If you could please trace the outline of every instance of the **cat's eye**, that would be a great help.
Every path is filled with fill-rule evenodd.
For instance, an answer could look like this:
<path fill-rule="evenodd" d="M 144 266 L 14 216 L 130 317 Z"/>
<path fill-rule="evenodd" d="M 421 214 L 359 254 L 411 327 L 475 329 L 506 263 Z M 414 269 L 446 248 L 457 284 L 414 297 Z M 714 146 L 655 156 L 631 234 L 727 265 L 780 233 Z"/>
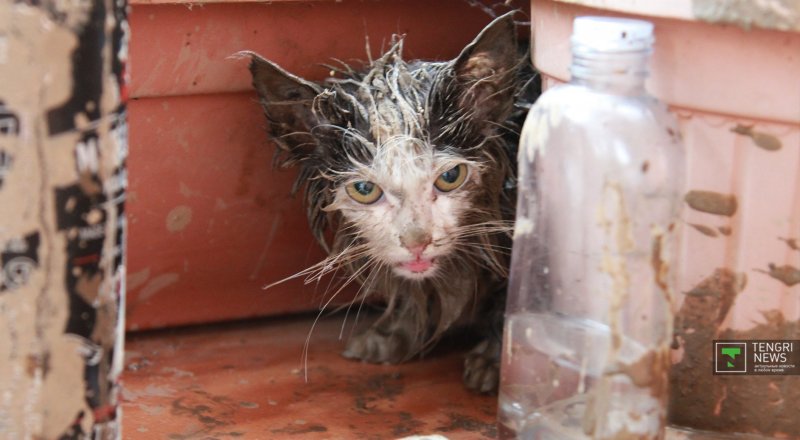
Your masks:
<path fill-rule="evenodd" d="M 467 176 L 467 166 L 464 164 L 460 164 L 441 174 L 434 183 L 435 187 L 442 192 L 449 192 L 455 190 L 463 184 Z"/>
<path fill-rule="evenodd" d="M 352 199 L 362 204 L 371 204 L 380 199 L 383 193 L 379 186 L 369 181 L 356 181 L 346 185 L 346 192 Z"/>

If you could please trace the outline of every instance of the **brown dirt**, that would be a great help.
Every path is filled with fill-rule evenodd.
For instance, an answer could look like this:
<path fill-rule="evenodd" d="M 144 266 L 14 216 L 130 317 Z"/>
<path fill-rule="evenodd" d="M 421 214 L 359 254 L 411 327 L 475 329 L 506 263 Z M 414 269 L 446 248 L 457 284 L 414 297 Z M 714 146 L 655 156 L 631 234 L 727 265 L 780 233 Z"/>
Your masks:
<path fill-rule="evenodd" d="M 797 409 L 800 405 L 800 389 L 794 376 L 731 376 L 713 375 L 713 339 L 800 339 L 800 322 L 787 322 L 779 311 L 764 313 L 764 322 L 748 331 L 720 330 L 720 326 L 746 281 L 743 274 L 736 274 L 726 269 L 718 269 L 688 293 L 676 318 L 675 334 L 677 345 L 683 349 L 683 357 L 670 371 L 671 380 L 669 422 L 676 425 L 724 433 L 756 433 L 781 438 L 800 438 L 800 425 L 797 421 Z"/>

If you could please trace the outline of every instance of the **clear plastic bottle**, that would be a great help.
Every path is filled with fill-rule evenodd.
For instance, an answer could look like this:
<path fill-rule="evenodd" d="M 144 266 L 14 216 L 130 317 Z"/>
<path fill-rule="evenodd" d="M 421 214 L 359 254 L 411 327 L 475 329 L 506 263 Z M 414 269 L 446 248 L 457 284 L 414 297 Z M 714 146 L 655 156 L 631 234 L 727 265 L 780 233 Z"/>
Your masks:
<path fill-rule="evenodd" d="M 676 123 L 664 105 L 646 93 L 644 85 L 653 41 L 652 23 L 635 20 L 579 16 L 573 24 L 571 82 L 551 88 L 542 95 L 527 117 L 520 147 L 518 208 L 505 329 L 499 403 L 500 437 L 528 439 L 661 439 L 665 428 L 672 321 L 670 294 L 672 282 L 669 254 L 683 186 L 684 153 Z"/>

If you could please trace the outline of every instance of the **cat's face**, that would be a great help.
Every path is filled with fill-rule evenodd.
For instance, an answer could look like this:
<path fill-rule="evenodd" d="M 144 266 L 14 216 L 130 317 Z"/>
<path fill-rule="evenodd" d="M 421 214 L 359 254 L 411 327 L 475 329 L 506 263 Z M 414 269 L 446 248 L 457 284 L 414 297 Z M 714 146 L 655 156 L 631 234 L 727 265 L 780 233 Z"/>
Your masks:
<path fill-rule="evenodd" d="M 461 156 L 438 151 L 423 140 L 398 135 L 381 147 L 372 163 L 358 166 L 348 172 L 347 177 L 336 184 L 334 199 L 327 209 L 337 210 L 369 247 L 369 256 L 378 260 L 397 275 L 412 279 L 421 279 L 435 275 L 441 266 L 443 258 L 452 258 L 459 247 L 459 229 L 464 226 L 465 213 L 474 207 L 472 201 L 481 185 L 482 164 Z"/>
<path fill-rule="evenodd" d="M 253 54 L 251 71 L 271 128 L 271 135 L 281 149 L 277 161 L 284 165 L 298 164 L 301 169 L 297 186 L 305 188 L 310 224 L 324 246 L 323 231 L 333 223 L 335 236 L 332 261 L 360 258 L 370 267 L 390 268 L 390 274 L 417 281 L 438 276 L 448 266 L 491 260 L 496 265 L 491 235 L 503 231 L 501 211 L 503 185 L 510 176 L 509 158 L 499 137 L 512 107 L 518 61 L 513 22 L 509 19 L 488 27 L 453 62 L 403 62 L 400 42 L 363 72 L 349 73 L 345 79 L 316 84 L 297 78 Z"/>

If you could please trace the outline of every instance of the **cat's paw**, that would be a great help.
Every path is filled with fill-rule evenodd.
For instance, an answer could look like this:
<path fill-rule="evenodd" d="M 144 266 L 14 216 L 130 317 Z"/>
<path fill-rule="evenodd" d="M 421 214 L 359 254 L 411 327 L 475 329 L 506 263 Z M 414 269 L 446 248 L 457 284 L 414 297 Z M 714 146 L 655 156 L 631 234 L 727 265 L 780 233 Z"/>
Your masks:
<path fill-rule="evenodd" d="M 463 381 L 466 387 L 473 391 L 486 394 L 495 394 L 498 388 L 500 367 L 499 344 L 487 338 L 480 343 L 468 353 L 464 363 Z"/>
<path fill-rule="evenodd" d="M 371 328 L 363 333 L 351 338 L 348 342 L 342 355 L 346 358 L 360 360 L 372 363 L 399 363 L 406 359 L 409 351 L 407 339 L 397 332 L 384 333 L 379 331 L 374 328 Z"/>

